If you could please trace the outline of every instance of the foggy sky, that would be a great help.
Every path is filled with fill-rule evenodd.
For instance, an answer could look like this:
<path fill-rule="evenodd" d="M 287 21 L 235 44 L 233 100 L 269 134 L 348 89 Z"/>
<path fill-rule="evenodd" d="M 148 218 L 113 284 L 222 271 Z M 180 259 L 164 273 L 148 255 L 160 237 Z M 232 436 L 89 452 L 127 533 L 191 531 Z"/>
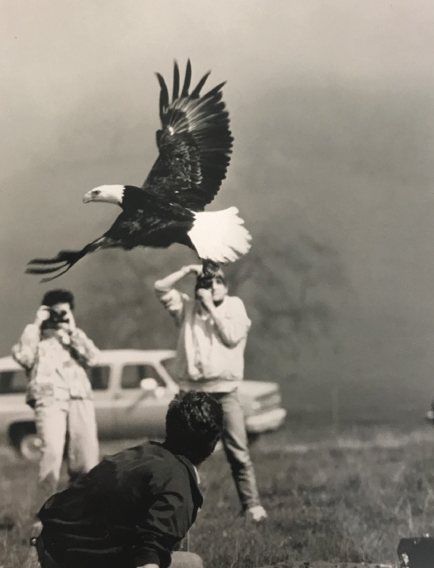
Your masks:
<path fill-rule="evenodd" d="M 175 57 L 182 66 L 190 56 L 195 80 L 211 68 L 210 86 L 227 79 L 224 95 L 230 112 L 235 144 L 230 171 L 215 205 L 237 204 L 251 228 L 273 222 L 274 216 L 296 223 L 299 218 L 339 250 L 356 292 L 360 309 L 397 317 L 410 343 L 423 345 L 423 358 L 414 366 L 421 375 L 428 375 L 434 362 L 429 341 L 434 339 L 433 180 L 433 101 L 434 5 L 429 1 L 338 0 L 236 0 L 212 1 L 85 0 L 63 3 L 52 0 L 1 2 L 0 7 L 0 125 L 0 186 L 2 205 L 0 213 L 1 308 L 5 324 L 0 335 L 1 351 L 6 354 L 23 324 L 31 317 L 44 287 L 23 273 L 26 261 L 35 256 L 52 255 L 60 248 L 74 248 L 99 235 L 116 214 L 108 207 L 83 206 L 80 198 L 89 188 L 106 183 L 142 183 L 156 156 L 154 133 L 158 127 L 156 70 L 169 78 Z M 84 268 L 78 266 L 63 281 L 63 285 L 74 285 L 79 295 Z"/>
<path fill-rule="evenodd" d="M 389 2 L 374 0 L 314 0 L 309 2 L 274 0 L 271 11 L 266 1 L 228 0 L 217 3 L 187 0 L 172 3 L 142 0 L 78 1 L 64 5 L 51 0 L 19 0 L 1 3 L 0 46 L 2 54 L 0 115 L 4 131 L 0 148 L 2 180 L 28 163 L 37 163 L 58 152 L 59 137 L 70 137 L 68 149 L 77 159 L 103 156 L 105 148 L 93 143 L 91 125 L 103 121 L 124 129 L 148 119 L 155 125 L 157 120 L 155 100 L 157 85 L 152 74 L 156 70 L 169 72 L 174 58 L 182 62 L 190 56 L 198 72 L 212 68 L 214 80 L 228 79 L 226 95 L 234 121 L 240 119 L 239 115 L 260 92 L 302 81 L 323 85 L 329 83 L 355 84 L 366 90 L 392 88 L 398 91 L 429 91 L 433 84 L 432 66 L 434 10 L 429 0 Z M 70 125 L 70 114 L 79 119 L 79 124 Z"/>

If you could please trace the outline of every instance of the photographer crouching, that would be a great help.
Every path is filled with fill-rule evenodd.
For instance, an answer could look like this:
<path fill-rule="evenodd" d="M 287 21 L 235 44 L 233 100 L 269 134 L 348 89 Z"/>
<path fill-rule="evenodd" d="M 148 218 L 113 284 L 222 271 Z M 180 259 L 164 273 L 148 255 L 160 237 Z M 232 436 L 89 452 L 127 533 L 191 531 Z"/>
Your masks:
<path fill-rule="evenodd" d="M 76 327 L 73 314 L 74 304 L 73 294 L 69 290 L 57 289 L 46 292 L 41 305 L 38 309 L 34 323 L 27 325 L 19 341 L 12 349 L 13 358 L 26 370 L 29 380 L 26 398 L 26 402 L 34 409 L 37 432 L 42 441 L 42 454 L 39 466 L 39 477 L 37 506 L 57 489 L 63 457 L 66 439 L 68 434 L 68 471 L 71 481 L 81 474 L 85 474 L 98 463 L 99 455 L 97 432 L 91 385 L 86 373 L 86 367 L 95 365 L 99 357 L 99 351 L 83 331 Z"/>

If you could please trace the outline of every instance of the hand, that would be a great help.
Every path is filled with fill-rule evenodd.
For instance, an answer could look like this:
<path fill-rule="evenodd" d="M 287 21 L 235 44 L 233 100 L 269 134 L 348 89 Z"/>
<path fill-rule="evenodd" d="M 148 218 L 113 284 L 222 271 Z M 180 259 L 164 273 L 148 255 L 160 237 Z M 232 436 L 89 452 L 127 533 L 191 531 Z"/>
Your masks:
<path fill-rule="evenodd" d="M 76 330 L 76 326 L 75 319 L 73 313 L 71 309 L 67 309 L 66 311 L 67 311 L 66 317 L 68 321 L 69 322 L 60 324 L 62 328 L 66 330 L 71 334 Z"/>
<path fill-rule="evenodd" d="M 202 266 L 200 265 L 191 264 L 193 265 L 188 265 L 184 266 L 182 270 L 184 271 L 186 275 L 189 274 L 194 274 L 198 275 L 202 273 Z"/>
<path fill-rule="evenodd" d="M 210 311 L 214 308 L 214 303 L 212 297 L 212 292 L 210 289 L 200 288 L 196 291 L 196 296 L 201 302 L 204 308 Z"/>
<path fill-rule="evenodd" d="M 38 309 L 36 313 L 35 321 L 33 322 L 39 327 L 40 327 L 44 321 L 48 320 L 50 316 L 50 311 L 48 307 L 43 305 L 38 308 Z"/>

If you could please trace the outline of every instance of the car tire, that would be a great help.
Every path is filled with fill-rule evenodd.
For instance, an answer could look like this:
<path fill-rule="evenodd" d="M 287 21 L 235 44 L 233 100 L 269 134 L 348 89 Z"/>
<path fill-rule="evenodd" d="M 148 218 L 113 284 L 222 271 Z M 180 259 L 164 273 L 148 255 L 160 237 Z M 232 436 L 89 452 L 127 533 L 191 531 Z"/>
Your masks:
<path fill-rule="evenodd" d="M 36 462 L 40 460 L 41 455 L 42 441 L 36 433 L 27 433 L 23 434 L 19 441 L 18 450 L 21 456 L 27 460 L 32 462 Z"/>
<path fill-rule="evenodd" d="M 40 461 L 42 442 L 36 432 L 34 424 L 28 423 L 22 424 L 14 424 L 11 428 L 9 433 L 12 444 L 20 455 L 25 459 L 32 462 Z"/>

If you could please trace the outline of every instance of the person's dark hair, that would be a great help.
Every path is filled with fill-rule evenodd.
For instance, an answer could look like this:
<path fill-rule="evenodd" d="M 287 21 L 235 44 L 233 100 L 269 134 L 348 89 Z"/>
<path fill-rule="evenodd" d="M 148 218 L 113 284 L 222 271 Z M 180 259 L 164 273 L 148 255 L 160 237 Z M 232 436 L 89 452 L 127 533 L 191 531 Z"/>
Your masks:
<path fill-rule="evenodd" d="M 165 445 L 173 452 L 187 457 L 194 465 L 198 465 L 210 456 L 214 450 L 217 443 L 221 436 L 223 428 L 223 406 L 208 393 L 191 391 L 178 393 L 170 403 L 166 416 L 166 438 Z"/>
<path fill-rule="evenodd" d="M 59 303 L 68 303 L 72 311 L 74 308 L 74 298 L 73 294 L 69 290 L 63 289 L 54 289 L 45 293 L 45 294 L 42 300 L 42 305 L 46 306 L 51 307 Z"/>

